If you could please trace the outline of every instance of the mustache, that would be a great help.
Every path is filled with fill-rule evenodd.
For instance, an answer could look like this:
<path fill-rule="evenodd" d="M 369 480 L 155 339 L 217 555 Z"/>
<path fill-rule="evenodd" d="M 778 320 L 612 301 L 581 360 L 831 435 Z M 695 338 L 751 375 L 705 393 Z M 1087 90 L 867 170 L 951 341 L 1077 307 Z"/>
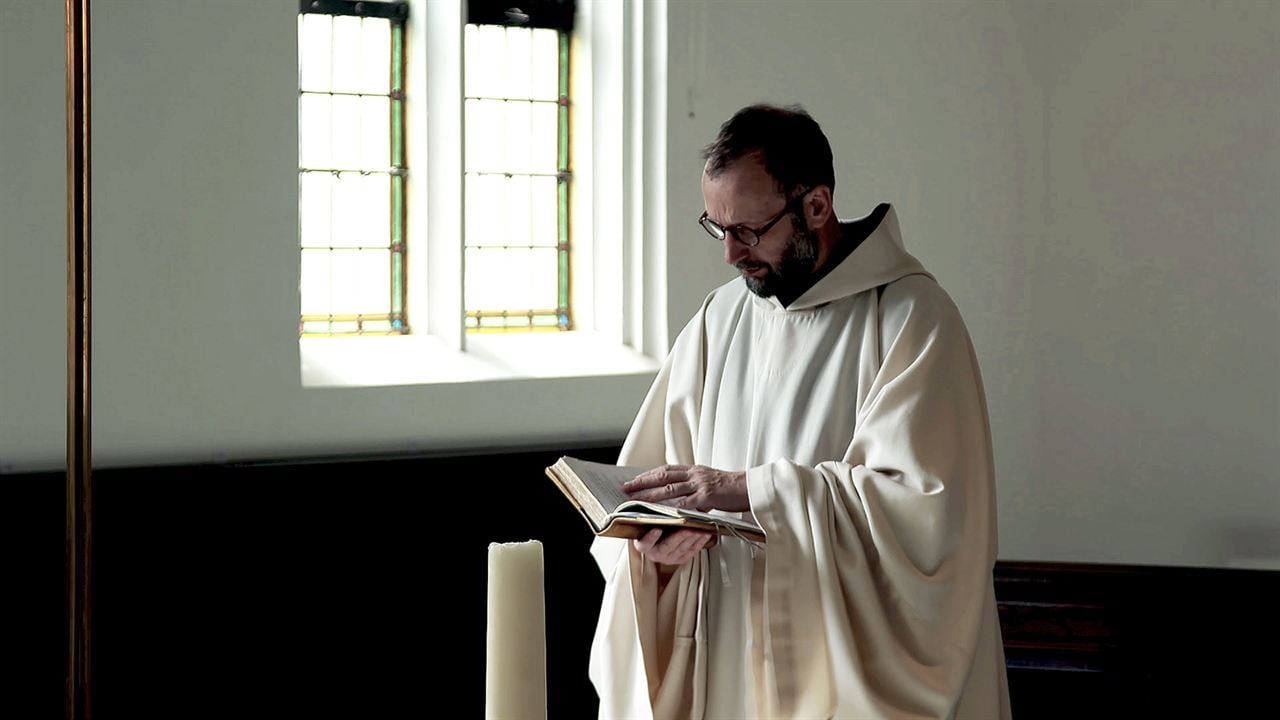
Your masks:
<path fill-rule="evenodd" d="M 756 263 L 745 261 L 741 261 L 735 264 L 735 268 L 740 271 L 749 271 L 769 268 L 768 263 Z"/>

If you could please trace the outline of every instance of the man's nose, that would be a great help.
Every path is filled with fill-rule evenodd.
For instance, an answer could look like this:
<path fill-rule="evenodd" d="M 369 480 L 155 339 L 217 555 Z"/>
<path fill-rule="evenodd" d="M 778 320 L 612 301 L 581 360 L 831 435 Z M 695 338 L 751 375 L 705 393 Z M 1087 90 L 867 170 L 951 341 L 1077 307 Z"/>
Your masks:
<path fill-rule="evenodd" d="M 747 258 L 749 254 L 749 248 L 744 244 L 738 240 L 732 232 L 727 232 L 722 242 L 724 246 L 724 259 L 727 264 L 734 266 L 739 262 Z"/>

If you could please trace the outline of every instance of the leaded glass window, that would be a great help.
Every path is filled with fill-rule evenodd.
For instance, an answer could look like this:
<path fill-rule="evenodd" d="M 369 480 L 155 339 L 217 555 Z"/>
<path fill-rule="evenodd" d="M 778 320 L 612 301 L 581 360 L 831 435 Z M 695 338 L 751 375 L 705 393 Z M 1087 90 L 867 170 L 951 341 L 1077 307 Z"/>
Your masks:
<path fill-rule="evenodd" d="M 301 261 L 301 335 L 399 334 L 409 332 L 405 309 L 406 192 L 404 70 L 406 5 L 402 3 L 348 2 L 340 0 L 301 0 L 299 20 L 299 178 Z"/>
<path fill-rule="evenodd" d="M 464 300 L 467 332 L 553 331 L 571 329 L 569 193 L 572 180 L 569 147 L 569 27 L 535 27 L 523 16 L 514 19 L 517 25 L 489 24 L 473 0 L 464 33 L 465 203 Z M 568 24 L 572 22 L 572 3 L 564 4 Z"/>

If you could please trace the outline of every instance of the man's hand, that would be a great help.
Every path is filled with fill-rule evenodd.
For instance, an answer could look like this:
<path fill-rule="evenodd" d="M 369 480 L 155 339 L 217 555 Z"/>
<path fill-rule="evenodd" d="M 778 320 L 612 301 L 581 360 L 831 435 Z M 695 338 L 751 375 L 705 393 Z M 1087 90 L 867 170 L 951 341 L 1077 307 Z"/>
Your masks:
<path fill-rule="evenodd" d="M 713 537 L 711 532 L 681 528 L 664 534 L 663 529 L 653 529 L 641 538 L 632 541 L 636 550 L 650 560 L 665 565 L 682 565 L 688 562 L 710 543 Z"/>
<path fill-rule="evenodd" d="M 655 502 L 679 508 L 703 510 L 715 509 L 734 512 L 746 511 L 750 509 L 745 472 L 727 472 L 699 465 L 665 465 L 641 474 L 622 486 L 632 499 Z"/>

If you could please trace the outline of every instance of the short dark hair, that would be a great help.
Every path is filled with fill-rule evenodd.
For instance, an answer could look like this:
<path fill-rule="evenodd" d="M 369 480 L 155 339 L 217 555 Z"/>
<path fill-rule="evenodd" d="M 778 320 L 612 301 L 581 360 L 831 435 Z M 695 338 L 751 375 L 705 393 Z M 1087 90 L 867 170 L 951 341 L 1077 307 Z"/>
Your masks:
<path fill-rule="evenodd" d="M 835 184 L 833 157 L 829 142 L 816 121 L 799 105 L 782 107 L 766 104 L 757 104 L 741 109 L 722 125 L 716 139 L 704 149 L 702 155 L 708 176 L 715 177 L 741 158 L 758 153 L 766 171 L 775 181 L 780 192 L 789 199 L 800 191 L 826 184 L 834 194 Z"/>

